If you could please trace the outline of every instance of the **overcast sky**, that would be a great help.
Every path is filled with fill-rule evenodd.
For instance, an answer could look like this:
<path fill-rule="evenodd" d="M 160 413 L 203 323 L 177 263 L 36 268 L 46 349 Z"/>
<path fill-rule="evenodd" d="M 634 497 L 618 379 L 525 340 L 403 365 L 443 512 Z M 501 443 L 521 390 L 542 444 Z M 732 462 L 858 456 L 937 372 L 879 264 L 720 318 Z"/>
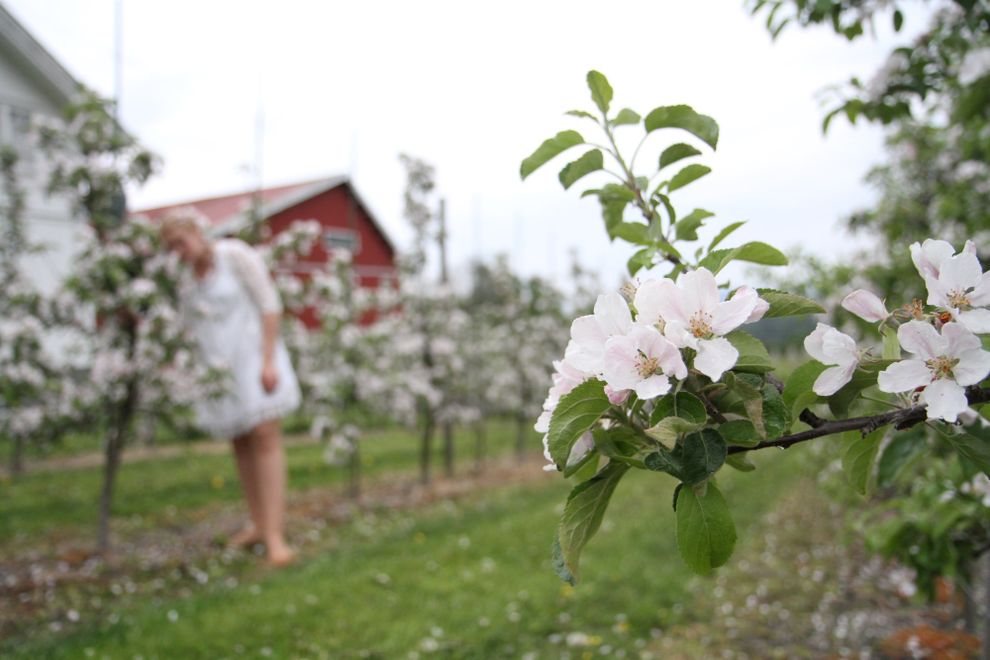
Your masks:
<path fill-rule="evenodd" d="M 682 214 L 697 206 L 716 212 L 716 222 L 749 221 L 735 240 L 765 240 L 834 257 L 850 244 L 836 222 L 873 198 L 861 178 L 883 156 L 881 131 L 837 121 L 827 137 L 822 136 L 820 91 L 855 74 L 868 78 L 894 43 L 886 20 L 877 28 L 877 37 L 850 44 L 825 30 L 787 30 L 772 44 L 761 19 L 748 17 L 740 0 L 712 0 L 465 2 L 242 0 L 123 1 L 122 117 L 126 126 L 165 160 L 162 174 L 130 195 L 131 207 L 138 208 L 242 190 L 254 184 L 256 117 L 261 104 L 264 116 L 262 176 L 266 186 L 346 172 L 400 247 L 409 240 L 400 212 L 404 176 L 396 154 L 405 151 L 434 164 L 448 205 L 453 263 L 509 251 L 521 271 L 549 275 L 564 284 L 571 248 L 607 282 L 617 280 L 632 249 L 607 242 L 596 201 L 562 190 L 555 175 L 564 160 L 520 183 L 518 163 L 544 139 L 565 128 L 589 129 L 562 112 L 591 106 L 583 77 L 591 67 L 606 73 L 615 89 L 614 105 L 631 107 L 644 114 L 655 106 L 686 103 L 715 118 L 722 128 L 718 151 L 701 161 L 715 168 L 710 176 L 673 196 Z M 79 80 L 108 96 L 114 92 L 113 0 L 3 0 L 13 13 Z M 908 14 L 907 33 L 923 27 L 921 14 Z M 672 138 L 653 137 L 651 158 Z"/>

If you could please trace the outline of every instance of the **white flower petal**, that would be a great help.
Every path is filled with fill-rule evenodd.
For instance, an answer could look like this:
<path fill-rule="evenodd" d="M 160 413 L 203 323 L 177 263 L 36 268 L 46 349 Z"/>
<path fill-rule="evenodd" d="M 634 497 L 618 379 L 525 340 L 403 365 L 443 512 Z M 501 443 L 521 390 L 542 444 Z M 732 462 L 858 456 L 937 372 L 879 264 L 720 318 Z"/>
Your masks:
<path fill-rule="evenodd" d="M 760 299 L 756 291 L 746 286 L 745 290 L 738 291 L 731 299 L 717 304 L 712 311 L 712 318 L 711 329 L 717 335 L 725 335 L 748 321 Z"/>
<path fill-rule="evenodd" d="M 945 354 L 948 342 L 942 338 L 932 325 L 921 321 L 913 320 L 902 325 L 898 330 L 898 340 L 902 348 L 925 359 L 931 359 Z"/>
<path fill-rule="evenodd" d="M 549 429 L 550 420 L 552 416 L 552 411 L 545 410 L 540 415 L 534 427 L 537 432 L 545 434 L 548 433 Z"/>
<path fill-rule="evenodd" d="M 816 380 L 812 388 L 815 393 L 821 396 L 830 396 L 835 393 L 850 381 L 857 366 L 856 362 L 850 364 L 835 366 L 829 368 L 822 372 Z"/>
<path fill-rule="evenodd" d="M 568 467 L 575 465 L 587 456 L 594 447 L 594 441 L 591 432 L 586 432 L 573 444 L 566 463 Z"/>
<path fill-rule="evenodd" d="M 976 309 L 962 312 L 957 315 L 958 322 L 967 328 L 970 332 L 983 334 L 984 333 L 990 333 L 990 310 L 984 309 Z"/>
<path fill-rule="evenodd" d="M 627 336 L 621 335 L 610 338 L 606 343 L 603 364 L 603 375 L 607 384 L 617 390 L 632 389 L 641 379 L 637 369 L 638 349 L 633 340 Z"/>
<path fill-rule="evenodd" d="M 938 278 L 941 264 L 955 253 L 953 246 L 947 242 L 940 240 L 926 239 L 923 244 L 915 243 L 910 246 L 912 260 L 923 278 Z"/>
<path fill-rule="evenodd" d="M 962 352 L 980 348 L 982 345 L 980 339 L 967 328 L 964 324 L 956 322 L 951 322 L 944 325 L 941 331 L 943 339 L 946 341 L 946 349 L 944 355 L 952 357 L 959 356 Z"/>
<path fill-rule="evenodd" d="M 683 309 L 687 316 L 687 320 L 694 316 L 697 312 L 711 313 L 719 302 L 717 283 L 711 272 L 704 268 L 685 273 L 678 279 L 677 287 L 683 292 Z"/>
<path fill-rule="evenodd" d="M 836 364 L 840 365 L 855 364 L 859 362 L 859 356 L 855 340 L 851 337 L 833 328 L 830 328 L 825 334 L 822 343 L 822 353 L 829 359 L 823 362 L 826 364 Z"/>
<path fill-rule="evenodd" d="M 628 333 L 632 325 L 632 319 L 629 307 L 624 298 L 617 291 L 598 296 L 595 307 L 594 314 L 600 325 L 603 332 L 608 336 Z"/>
<path fill-rule="evenodd" d="M 926 387 L 920 398 L 928 407 L 927 414 L 929 419 L 941 419 L 947 422 L 954 423 L 960 414 L 968 409 L 968 402 L 963 388 L 955 382 L 949 379 L 940 379 Z"/>
<path fill-rule="evenodd" d="M 878 322 L 886 319 L 889 315 L 882 300 L 871 292 L 861 289 L 857 289 L 846 296 L 841 302 L 841 306 L 845 309 L 865 320 L 872 322 Z"/>
<path fill-rule="evenodd" d="M 909 391 L 928 385 L 932 378 L 932 373 L 923 360 L 908 359 L 892 364 L 878 374 L 878 388 L 884 392 L 893 393 Z"/>
<path fill-rule="evenodd" d="M 970 304 L 974 307 L 982 307 L 990 305 L 990 270 L 982 274 L 980 281 L 969 295 Z"/>
<path fill-rule="evenodd" d="M 980 284 L 982 275 L 982 270 L 976 255 L 969 253 L 962 253 L 946 260 L 941 266 L 939 277 L 940 284 L 948 290 L 963 291 L 973 288 Z"/>
<path fill-rule="evenodd" d="M 669 279 L 665 278 L 660 280 L 652 280 L 658 283 L 649 289 L 649 297 L 643 301 L 646 305 L 647 312 L 651 316 L 655 313 L 667 323 L 676 322 L 687 324 L 689 320 L 689 314 L 685 307 L 684 300 L 684 295 L 680 288 Z M 637 309 L 642 316 L 644 310 L 639 307 L 640 298 L 638 294 L 636 300 Z"/>
<path fill-rule="evenodd" d="M 718 380 L 724 372 L 732 368 L 738 359 L 738 351 L 727 339 L 719 337 L 714 339 L 698 341 L 698 351 L 694 361 L 694 367 L 714 381 Z"/>
<path fill-rule="evenodd" d="M 666 394 L 671 388 L 671 384 L 667 376 L 663 375 L 653 375 L 644 380 L 640 381 L 636 386 L 634 391 L 640 399 L 651 399 Z"/>
<path fill-rule="evenodd" d="M 804 341 L 805 350 L 816 360 L 825 364 L 832 364 L 824 352 L 824 338 L 827 332 L 835 328 L 822 323 L 818 323 L 815 330 L 806 337 Z"/>
<path fill-rule="evenodd" d="M 637 312 L 637 323 L 652 325 L 656 324 L 663 318 L 662 311 L 664 304 L 664 299 L 669 295 L 669 291 L 664 283 L 673 287 L 673 283 L 668 279 L 660 280 L 654 279 L 643 282 L 636 292 L 634 302 Z"/>
<path fill-rule="evenodd" d="M 968 386 L 980 383 L 990 374 L 990 352 L 978 348 L 965 351 L 958 355 L 959 361 L 953 369 L 953 377 L 960 386 Z"/>

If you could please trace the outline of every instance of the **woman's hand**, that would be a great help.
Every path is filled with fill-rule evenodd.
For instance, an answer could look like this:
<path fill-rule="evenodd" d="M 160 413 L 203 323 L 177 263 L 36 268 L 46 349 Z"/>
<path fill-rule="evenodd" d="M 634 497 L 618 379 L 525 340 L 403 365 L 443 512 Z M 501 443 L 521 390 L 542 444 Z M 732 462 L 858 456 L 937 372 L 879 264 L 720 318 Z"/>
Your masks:
<path fill-rule="evenodd" d="M 273 360 L 267 360 L 266 358 L 263 365 L 261 375 L 261 383 L 265 392 L 270 393 L 274 391 L 278 384 L 278 373 Z"/>

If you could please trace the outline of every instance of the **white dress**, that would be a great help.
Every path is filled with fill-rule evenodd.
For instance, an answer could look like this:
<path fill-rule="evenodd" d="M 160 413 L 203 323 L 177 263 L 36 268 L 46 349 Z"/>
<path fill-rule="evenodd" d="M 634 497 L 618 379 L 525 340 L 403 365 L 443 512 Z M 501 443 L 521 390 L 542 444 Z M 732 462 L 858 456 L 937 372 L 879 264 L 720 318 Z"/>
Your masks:
<path fill-rule="evenodd" d="M 261 383 L 262 361 L 262 314 L 282 312 L 279 297 L 262 257 L 247 244 L 237 239 L 223 239 L 213 243 L 213 268 L 201 279 L 191 278 L 183 288 L 182 315 L 206 364 L 226 370 L 225 393 L 219 398 L 199 401 L 194 407 L 198 425 L 216 437 L 231 438 L 244 434 L 265 421 L 278 418 L 296 409 L 300 403 L 300 390 L 286 347 L 280 337 L 276 343 L 275 358 L 278 380 L 276 388 L 270 393 L 265 391 Z"/>

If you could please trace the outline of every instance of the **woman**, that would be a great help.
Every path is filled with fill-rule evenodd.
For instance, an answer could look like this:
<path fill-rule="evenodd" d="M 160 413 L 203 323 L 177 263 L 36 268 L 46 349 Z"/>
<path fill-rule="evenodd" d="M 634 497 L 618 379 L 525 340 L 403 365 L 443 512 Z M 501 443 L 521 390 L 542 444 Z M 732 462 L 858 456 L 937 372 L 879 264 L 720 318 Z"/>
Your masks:
<path fill-rule="evenodd" d="M 262 257 L 247 244 L 237 239 L 210 240 L 204 233 L 198 212 L 191 208 L 171 213 L 161 222 L 160 233 L 164 245 L 190 267 L 192 274 L 181 288 L 181 314 L 206 364 L 224 370 L 226 389 L 221 397 L 201 402 L 195 407 L 198 424 L 215 436 L 231 438 L 242 485 L 252 521 L 231 539 L 231 544 L 244 546 L 264 541 L 270 565 L 286 565 L 295 557 L 285 540 L 283 527 L 286 472 L 279 418 L 299 406 L 300 390 L 286 348 L 278 336 L 281 302 Z"/>

